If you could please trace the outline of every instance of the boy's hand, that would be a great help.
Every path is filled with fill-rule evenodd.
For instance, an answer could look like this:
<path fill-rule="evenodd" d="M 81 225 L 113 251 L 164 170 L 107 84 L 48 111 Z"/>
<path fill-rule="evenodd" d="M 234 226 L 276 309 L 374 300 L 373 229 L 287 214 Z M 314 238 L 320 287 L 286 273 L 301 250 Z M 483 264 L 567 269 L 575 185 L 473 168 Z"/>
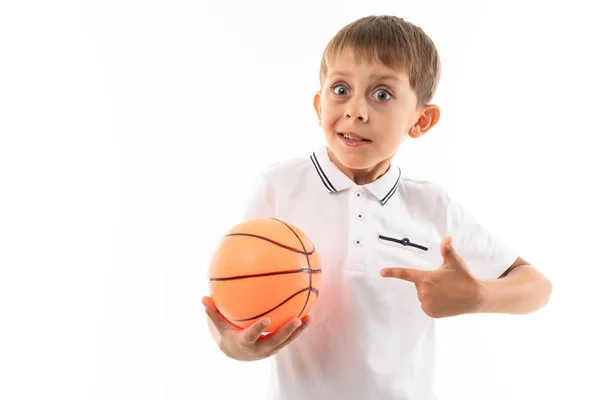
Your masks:
<path fill-rule="evenodd" d="M 305 330 L 308 325 L 311 318 L 307 315 L 302 320 L 295 318 L 279 329 L 266 335 L 261 334 L 270 322 L 267 318 L 262 318 L 258 320 L 252 325 L 244 329 L 238 327 L 228 321 L 217 309 L 210 297 L 203 297 L 202 301 L 211 326 L 211 333 L 218 344 L 221 351 L 229 357 L 241 361 L 252 361 L 266 358 L 276 353 L 293 341 L 300 334 Z"/>
<path fill-rule="evenodd" d="M 415 283 L 422 310 L 431 317 L 438 318 L 478 312 L 483 299 L 484 289 L 481 281 L 474 277 L 463 260 L 452 247 L 452 237 L 446 237 L 441 243 L 440 248 L 444 263 L 437 270 L 429 271 L 405 268 L 382 268 L 381 276 L 406 280 Z"/>

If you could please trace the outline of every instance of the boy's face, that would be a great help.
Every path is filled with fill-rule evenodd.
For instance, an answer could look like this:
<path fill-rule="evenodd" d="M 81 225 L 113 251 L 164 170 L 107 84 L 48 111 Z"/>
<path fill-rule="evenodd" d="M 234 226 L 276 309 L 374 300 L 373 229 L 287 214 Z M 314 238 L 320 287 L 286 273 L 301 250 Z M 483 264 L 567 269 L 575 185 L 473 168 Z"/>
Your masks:
<path fill-rule="evenodd" d="M 347 175 L 357 183 L 362 184 L 375 180 L 386 171 L 392 158 L 407 135 L 416 138 L 423 134 L 434 125 L 439 117 L 439 108 L 431 104 L 417 109 L 417 96 L 410 86 L 407 72 L 392 69 L 379 62 L 370 63 L 355 57 L 352 49 L 346 49 L 329 65 L 320 92 L 315 95 L 314 103 L 328 146 L 333 153 L 332 161 Z"/>

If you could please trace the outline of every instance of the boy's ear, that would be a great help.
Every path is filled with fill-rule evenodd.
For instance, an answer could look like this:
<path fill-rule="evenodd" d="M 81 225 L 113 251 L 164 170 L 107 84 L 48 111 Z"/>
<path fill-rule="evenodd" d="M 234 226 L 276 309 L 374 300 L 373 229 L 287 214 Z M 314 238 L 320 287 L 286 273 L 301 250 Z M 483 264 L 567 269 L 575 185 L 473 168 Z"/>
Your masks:
<path fill-rule="evenodd" d="M 417 138 L 424 134 L 434 126 L 436 125 L 439 120 L 440 116 L 440 108 L 436 105 L 431 104 L 424 106 L 418 119 L 409 131 L 409 135 L 413 138 Z"/>
<path fill-rule="evenodd" d="M 320 92 L 317 92 L 314 97 L 313 102 L 313 106 L 317 114 L 319 122 L 319 125 L 321 125 L 321 113 L 320 96 Z"/>

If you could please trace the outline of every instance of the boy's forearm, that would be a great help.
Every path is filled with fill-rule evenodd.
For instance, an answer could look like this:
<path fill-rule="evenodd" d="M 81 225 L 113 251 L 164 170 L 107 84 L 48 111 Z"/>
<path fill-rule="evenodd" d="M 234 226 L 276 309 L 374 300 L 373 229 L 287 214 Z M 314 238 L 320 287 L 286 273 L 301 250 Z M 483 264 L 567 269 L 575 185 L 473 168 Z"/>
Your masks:
<path fill-rule="evenodd" d="M 484 294 L 479 312 L 484 313 L 494 313 L 525 314 L 533 312 L 541 308 L 548 302 L 552 287 L 550 281 L 530 265 L 521 265 L 512 270 L 504 277 L 494 280 L 487 280 L 482 282 L 484 290 Z"/>

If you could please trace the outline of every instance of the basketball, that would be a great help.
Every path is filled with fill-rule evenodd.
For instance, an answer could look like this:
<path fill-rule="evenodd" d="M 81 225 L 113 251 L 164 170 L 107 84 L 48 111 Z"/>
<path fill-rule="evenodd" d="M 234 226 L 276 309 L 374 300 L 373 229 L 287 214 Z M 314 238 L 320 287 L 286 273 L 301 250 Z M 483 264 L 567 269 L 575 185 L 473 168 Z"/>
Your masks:
<path fill-rule="evenodd" d="M 211 297 L 219 312 L 232 323 L 241 328 L 246 328 L 262 317 L 268 317 L 271 322 L 263 332 L 273 332 L 295 317 L 302 318 L 311 310 L 317 300 L 321 283 L 321 269 L 319 256 L 312 241 L 296 227 L 289 223 L 273 218 L 260 218 L 246 221 L 235 226 L 224 235 L 213 254 L 209 269 L 209 282 Z"/>

